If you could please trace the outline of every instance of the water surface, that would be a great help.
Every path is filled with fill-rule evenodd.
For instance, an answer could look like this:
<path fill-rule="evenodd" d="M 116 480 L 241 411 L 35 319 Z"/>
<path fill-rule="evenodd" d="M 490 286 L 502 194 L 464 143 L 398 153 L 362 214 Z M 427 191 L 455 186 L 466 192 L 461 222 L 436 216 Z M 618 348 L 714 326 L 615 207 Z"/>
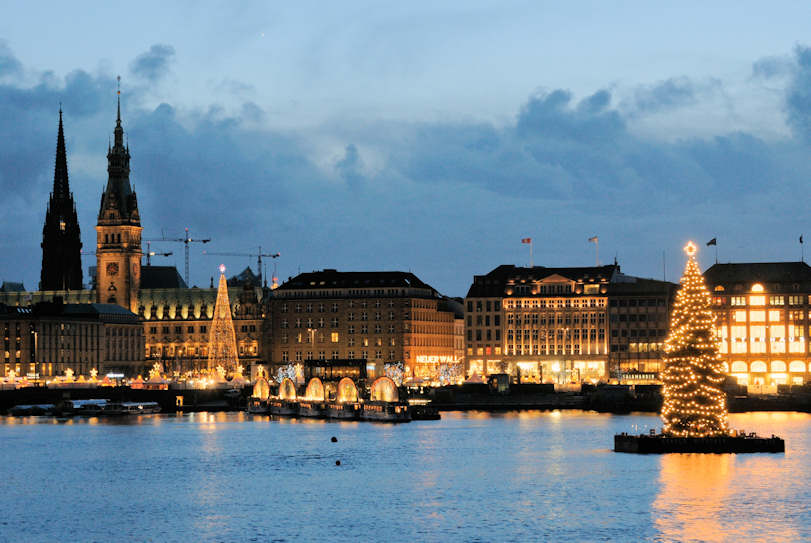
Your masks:
<path fill-rule="evenodd" d="M 811 497 L 811 415 L 794 413 L 732 414 L 731 426 L 768 435 L 775 433 L 786 439 L 786 454 L 716 455 L 679 454 L 656 456 L 618 454 L 610 450 L 615 432 L 643 432 L 660 425 L 657 417 L 646 414 L 619 416 L 576 411 L 500 413 L 443 413 L 443 420 L 396 425 L 281 419 L 234 413 L 146 416 L 127 420 L 27 418 L 0 418 L 0 541 L 542 541 L 638 541 L 811 541 L 811 515 L 806 514 Z"/>

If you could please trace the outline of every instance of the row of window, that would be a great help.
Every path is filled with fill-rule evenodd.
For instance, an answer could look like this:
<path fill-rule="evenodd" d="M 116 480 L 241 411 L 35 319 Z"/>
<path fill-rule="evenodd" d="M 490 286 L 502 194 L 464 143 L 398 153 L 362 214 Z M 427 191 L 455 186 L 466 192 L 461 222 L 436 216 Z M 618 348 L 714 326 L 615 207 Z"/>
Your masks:
<path fill-rule="evenodd" d="M 363 350 L 359 351 L 359 357 L 356 358 L 356 353 L 352 350 L 348 350 L 346 357 L 348 359 L 362 359 L 369 360 L 369 351 Z M 305 360 L 314 360 L 312 352 L 303 353 L 297 350 L 294 354 L 294 361 L 301 362 Z M 282 362 L 290 362 L 290 355 L 289 351 L 281 351 Z M 376 350 L 374 353 L 374 359 L 383 360 L 383 350 Z M 340 359 L 340 355 L 339 351 L 332 351 L 331 359 L 336 360 Z M 318 353 L 318 360 L 326 360 L 326 354 L 323 350 Z M 396 360 L 396 351 L 389 351 L 389 356 L 388 360 Z M 405 354 L 406 358 L 408 358 L 408 353 Z"/>
<path fill-rule="evenodd" d="M 523 324 L 544 326 L 549 325 L 572 325 L 589 323 L 593 325 L 605 323 L 605 313 L 602 312 L 598 313 L 548 313 L 536 313 L 524 315 L 517 313 L 515 314 L 511 313 L 507 314 L 507 325 L 510 326 L 514 324 L 519 327 Z"/>
<path fill-rule="evenodd" d="M 296 313 L 306 312 L 311 313 L 315 311 L 322 313 L 326 312 L 328 304 L 321 303 L 317 304 L 309 303 L 304 304 L 300 303 L 293 305 L 285 303 L 280 304 L 280 312 L 287 313 L 292 306 Z M 376 300 L 370 303 L 365 300 L 359 301 L 351 300 L 347 301 L 347 307 L 352 308 L 356 307 L 365 308 L 370 306 L 376 308 L 387 307 L 391 308 L 395 307 L 395 301 L 391 299 L 386 301 Z M 339 312 L 339 303 L 332 303 L 329 307 L 330 311 L 334 313 Z M 403 307 L 410 307 L 411 304 L 407 301 L 403 301 Z"/>
<path fill-rule="evenodd" d="M 788 296 L 776 295 L 769 296 L 761 295 L 750 295 L 748 298 L 748 305 L 753 306 L 762 306 L 767 305 L 776 306 L 784 306 L 787 299 L 789 306 L 805 305 L 807 297 L 804 295 L 792 295 Z M 713 304 L 720 306 L 725 305 L 727 298 L 730 306 L 747 306 L 747 296 L 732 296 L 728 298 L 719 296 L 713 298 Z"/>
<path fill-rule="evenodd" d="M 505 300 L 504 305 L 505 309 L 532 309 L 547 308 L 552 309 L 556 308 L 560 309 L 569 308 L 602 308 L 606 306 L 606 300 L 603 298 L 566 298 L 562 299 L 535 299 L 523 300 L 519 299 L 511 300 Z"/>
<path fill-rule="evenodd" d="M 370 346 L 370 341 L 376 346 L 382 346 L 386 342 L 390 346 L 396 346 L 396 337 L 391 337 L 386 340 L 381 337 L 376 337 L 371 339 L 367 337 L 363 337 L 358 340 L 362 346 Z M 303 334 L 299 333 L 294 338 L 294 343 L 305 344 L 313 343 L 314 339 L 310 334 Z M 285 333 L 280 335 L 281 344 L 286 344 L 290 342 L 290 337 Z M 331 343 L 339 343 L 339 334 L 336 332 L 331 334 L 330 339 Z M 350 336 L 347 340 L 347 346 L 355 346 L 355 338 Z M 324 337 L 322 336 L 317 338 L 319 343 L 324 343 Z"/>

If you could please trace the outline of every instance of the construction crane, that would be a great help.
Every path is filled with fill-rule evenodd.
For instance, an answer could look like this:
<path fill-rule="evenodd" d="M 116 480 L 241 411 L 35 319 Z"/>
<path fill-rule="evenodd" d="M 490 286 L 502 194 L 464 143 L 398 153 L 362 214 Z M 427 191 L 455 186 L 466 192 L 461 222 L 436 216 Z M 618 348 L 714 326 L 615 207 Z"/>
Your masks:
<path fill-rule="evenodd" d="M 151 251 L 150 241 L 147 241 L 147 253 L 146 251 L 147 266 L 151 266 L 151 256 L 160 256 L 167 257 L 173 255 L 173 252 L 157 252 Z"/>
<path fill-rule="evenodd" d="M 258 253 L 241 253 L 219 252 L 208 252 L 204 251 L 204 254 L 210 255 L 225 256 L 252 257 L 257 257 L 258 274 L 260 285 L 262 284 L 262 257 L 275 259 L 279 257 L 281 253 L 263 253 L 260 245 L 258 248 Z"/>
<path fill-rule="evenodd" d="M 183 238 L 167 238 L 165 237 L 157 239 L 151 239 L 147 241 L 156 242 L 167 242 L 184 243 L 185 247 L 185 281 L 187 286 L 190 286 L 189 275 L 189 244 L 193 242 L 203 243 L 203 244 L 211 242 L 211 238 L 201 239 L 192 239 L 189 233 L 189 228 L 185 228 L 185 234 Z"/>

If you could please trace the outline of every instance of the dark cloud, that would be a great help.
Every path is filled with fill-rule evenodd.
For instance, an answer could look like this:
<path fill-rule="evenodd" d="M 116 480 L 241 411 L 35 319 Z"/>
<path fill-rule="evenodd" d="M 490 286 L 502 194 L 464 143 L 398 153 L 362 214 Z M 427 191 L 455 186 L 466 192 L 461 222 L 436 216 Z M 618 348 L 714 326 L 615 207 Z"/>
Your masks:
<path fill-rule="evenodd" d="M 130 68 L 131 72 L 135 75 L 146 79 L 151 82 L 155 82 L 168 73 L 169 69 L 169 65 L 175 54 L 175 49 L 171 45 L 159 44 L 155 44 L 150 47 L 149 51 L 141 54 L 131 63 Z"/>
<path fill-rule="evenodd" d="M 351 190 L 356 191 L 360 190 L 364 181 L 361 171 L 363 164 L 355 144 L 350 144 L 346 146 L 344 155 L 341 159 L 337 161 L 335 168 L 341 177 L 347 184 Z"/>
<path fill-rule="evenodd" d="M 752 78 L 772 79 L 787 76 L 793 72 L 794 64 L 793 60 L 787 56 L 770 56 L 759 59 L 752 64 Z"/>
<path fill-rule="evenodd" d="M 683 76 L 666 79 L 653 85 L 641 86 L 635 89 L 631 98 L 624 100 L 622 107 L 623 111 L 630 116 L 640 116 L 673 110 L 696 104 L 711 97 L 723 89 L 720 81 L 712 79 L 697 81 L 691 78 Z"/>
<path fill-rule="evenodd" d="M 14 76 L 19 75 L 22 71 L 22 66 L 5 41 L 0 40 L 0 78 L 7 76 Z"/>
<path fill-rule="evenodd" d="M 807 49 L 798 48 L 786 103 L 789 123 L 800 138 L 771 143 L 751 133 L 731 133 L 712 138 L 668 142 L 641 137 L 627 127 L 637 108 L 625 109 L 607 89 L 577 100 L 568 90 L 556 89 L 530 96 L 512 123 L 500 127 L 486 122 L 357 122 L 294 132 L 268 128 L 262 105 L 245 101 L 235 114 L 214 103 L 201 111 L 184 110 L 167 103 L 148 109 L 140 108 L 145 88 L 133 87 L 121 109 L 132 155 L 132 181 L 139 196 L 145 238 L 182 235 L 183 229 L 213 238 L 210 251 L 249 251 L 258 246 L 282 253 L 279 274 L 284 278 L 298 271 L 322 267 L 410 269 L 448 294 L 462 295 L 471 276 L 505 262 L 523 263 L 518 239 L 530 235 L 539 239 L 535 260 L 552 265 L 589 264 L 592 256 L 585 238 L 598 233 L 610 252 L 610 244 L 629 254 L 623 269 L 633 274 L 659 274 L 662 247 L 679 247 L 686 235 L 740 237 L 753 247 L 779 247 L 773 233 L 790 231 L 809 217 L 804 207 L 789 215 L 779 210 L 796 208 L 797 195 L 804 194 L 811 169 L 807 143 L 811 60 Z M 92 246 L 98 199 L 106 178 L 104 151 L 115 120 L 114 78 L 76 70 L 62 80 L 46 72 L 35 85 L 0 84 L 0 191 L 8 197 L 0 206 L 0 224 L 14 225 L 14 246 L 0 242 L 8 257 L 0 264 L 0 279 L 25 280 L 31 287 L 39 273 L 38 237 L 52 175 L 58 101 L 64 102 L 72 187 L 76 195 L 86 248 Z M 647 112 L 683 106 L 708 95 L 700 84 L 675 78 L 649 87 L 634 98 Z M 204 285 L 219 259 L 203 256 L 196 246 L 192 252 L 192 282 Z M 325 135 L 342 143 L 338 156 L 321 156 L 311 141 Z M 183 249 L 178 246 L 168 263 L 183 268 Z M 225 259 L 230 268 L 242 268 L 252 260 Z"/>
<path fill-rule="evenodd" d="M 786 98 L 787 122 L 797 136 L 803 139 L 807 142 L 811 142 L 811 48 L 799 46 L 794 49 L 796 66 L 792 80 L 789 85 Z"/>

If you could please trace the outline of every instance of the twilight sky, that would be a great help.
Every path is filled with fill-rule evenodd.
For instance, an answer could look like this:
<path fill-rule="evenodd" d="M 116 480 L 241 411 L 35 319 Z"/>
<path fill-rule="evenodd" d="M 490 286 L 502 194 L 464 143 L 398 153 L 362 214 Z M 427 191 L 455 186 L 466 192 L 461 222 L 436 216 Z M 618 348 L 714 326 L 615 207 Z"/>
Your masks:
<path fill-rule="evenodd" d="M 58 2 L 4 4 L 0 26 L 0 281 L 21 281 L 35 290 L 40 274 L 42 225 L 52 179 L 59 101 L 63 103 L 71 187 L 77 203 L 85 248 L 94 252 L 96 214 L 106 178 L 106 148 L 115 120 L 115 76 L 122 75 L 122 114 L 132 156 L 132 181 L 138 194 L 145 238 L 182 237 L 184 226 L 214 242 L 191 247 L 192 284 L 206 285 L 222 260 L 235 273 L 256 260 L 202 255 L 202 250 L 229 252 L 279 251 L 278 274 L 282 280 L 301 271 L 331 267 L 341 270 L 408 269 L 447 295 L 464 296 L 474 274 L 483 274 L 502 263 L 529 264 L 524 237 L 533 237 L 535 264 L 551 266 L 594 265 L 594 247 L 586 238 L 599 235 L 601 262 L 618 260 L 627 274 L 662 278 L 664 253 L 668 280 L 677 280 L 684 262 L 683 243 L 718 238 L 719 261 L 797 261 L 800 257 L 799 234 L 811 239 L 808 198 L 811 163 L 811 4 L 804 2 L 673 2 L 668 8 L 649 2 L 466 2 L 440 3 L 326 2 L 100 3 L 81 13 Z M 182 244 L 162 245 L 176 254 L 154 263 L 183 265 Z M 705 267 L 715 260 L 711 247 L 699 254 Z M 85 273 L 96 257 L 84 257 Z"/>

